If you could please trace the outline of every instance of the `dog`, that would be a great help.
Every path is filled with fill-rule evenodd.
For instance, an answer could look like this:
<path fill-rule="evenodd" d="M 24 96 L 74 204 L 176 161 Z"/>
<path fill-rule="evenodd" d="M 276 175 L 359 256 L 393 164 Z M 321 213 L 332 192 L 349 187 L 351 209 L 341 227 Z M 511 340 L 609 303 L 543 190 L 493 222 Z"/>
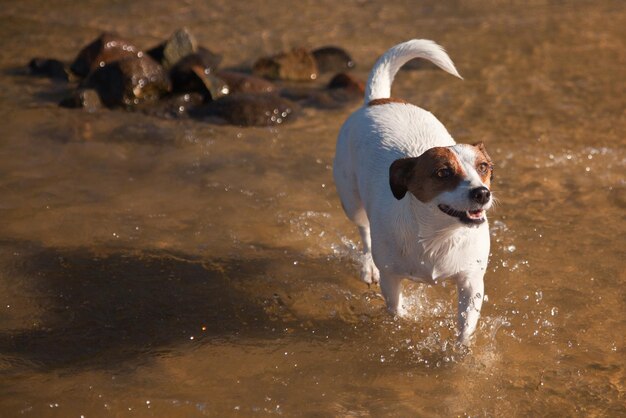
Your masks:
<path fill-rule="evenodd" d="M 413 58 L 427 59 L 451 75 L 461 78 L 452 61 L 442 47 L 429 40 L 416 39 L 396 45 L 379 58 L 371 71 L 366 87 L 364 105 L 349 116 L 339 131 L 333 168 L 334 181 L 344 210 L 349 219 L 358 226 L 363 248 L 361 279 L 369 284 L 378 282 L 388 310 L 394 315 L 403 316 L 406 312 L 403 303 L 401 281 L 406 278 L 422 283 L 436 284 L 445 279 L 456 281 L 458 297 L 458 341 L 467 346 L 477 325 L 484 297 L 484 276 L 487 267 L 490 248 L 490 236 L 486 212 L 492 207 L 494 199 L 490 189 L 493 173 L 493 164 L 482 142 L 473 145 L 456 143 L 441 122 L 428 111 L 391 96 L 391 84 L 399 68 Z"/>

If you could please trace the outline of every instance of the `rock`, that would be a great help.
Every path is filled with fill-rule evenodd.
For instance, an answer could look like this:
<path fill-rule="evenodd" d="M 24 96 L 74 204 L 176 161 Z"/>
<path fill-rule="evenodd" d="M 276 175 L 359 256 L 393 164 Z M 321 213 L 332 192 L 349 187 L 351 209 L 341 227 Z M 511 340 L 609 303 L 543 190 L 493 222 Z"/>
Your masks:
<path fill-rule="evenodd" d="M 145 51 L 145 53 L 158 63 L 163 64 L 163 57 L 164 57 L 163 53 L 165 45 L 165 42 L 162 42 L 154 47 Z"/>
<path fill-rule="evenodd" d="M 236 93 L 271 93 L 277 91 L 276 85 L 263 78 L 238 72 L 228 71 L 220 71 L 215 74 L 220 78 L 225 81 L 231 94 Z"/>
<path fill-rule="evenodd" d="M 203 65 L 213 70 L 217 69 L 222 60 L 222 56 L 211 51 L 205 47 L 199 46 L 195 52 L 191 53 L 191 55 L 199 55 Z M 145 52 L 149 55 L 149 56 L 159 63 L 164 64 L 164 50 L 166 43 L 164 42 L 156 46 Z M 186 57 L 182 57 L 179 61 L 185 58 Z"/>
<path fill-rule="evenodd" d="M 86 77 L 90 72 L 107 64 L 129 57 L 136 57 L 141 55 L 140 50 L 124 39 L 112 33 L 103 33 L 96 39 L 81 50 L 69 69 L 75 74 L 81 77 Z"/>
<path fill-rule="evenodd" d="M 339 73 L 334 76 L 330 81 L 327 86 L 327 88 L 333 90 L 342 89 L 355 94 L 362 98 L 365 92 L 365 83 L 361 80 L 348 73 Z"/>
<path fill-rule="evenodd" d="M 348 104 L 363 100 L 364 95 L 365 83 L 348 73 L 340 73 L 335 75 L 323 90 L 299 87 L 288 87 L 284 88 L 280 91 L 281 96 L 297 102 L 306 107 L 313 107 L 321 109 L 338 109 L 344 107 Z"/>
<path fill-rule="evenodd" d="M 327 90 L 331 99 L 335 107 L 340 107 L 350 103 L 352 103 L 363 100 L 365 91 L 365 83 L 361 80 L 348 73 L 339 73 L 333 77 L 327 86 Z"/>
<path fill-rule="evenodd" d="M 109 64 L 94 71 L 83 83 L 80 87 L 92 88 L 96 89 L 103 103 L 108 107 L 125 106 L 133 106 L 142 103 L 155 101 L 171 90 L 171 83 L 163 67 L 147 56 L 129 57 Z"/>
<path fill-rule="evenodd" d="M 63 100 L 58 104 L 62 107 L 73 108 L 82 108 L 91 113 L 96 111 L 102 108 L 102 103 L 97 91 L 93 89 L 78 88 L 73 92 L 71 96 Z"/>
<path fill-rule="evenodd" d="M 205 47 L 200 46 L 195 53 L 202 59 L 202 63 L 205 67 L 210 68 L 214 71 L 218 68 L 222 60 L 222 56 L 213 52 Z"/>
<path fill-rule="evenodd" d="M 186 117 L 191 109 L 200 105 L 204 102 L 204 97 L 199 93 L 185 93 L 165 96 L 159 101 L 139 106 L 139 110 L 148 115 L 160 117 L 168 119 L 176 119 Z"/>
<path fill-rule="evenodd" d="M 183 58 L 194 53 L 198 50 L 197 42 L 191 33 L 186 28 L 182 28 L 173 33 L 169 39 L 165 43 L 163 49 L 163 56 L 162 65 L 167 69 L 171 68 Z"/>
<path fill-rule="evenodd" d="M 355 63 L 349 54 L 344 49 L 333 46 L 327 46 L 316 49 L 312 52 L 318 68 L 320 72 L 337 72 L 349 70 L 355 68 Z"/>
<path fill-rule="evenodd" d="M 170 71 L 170 75 L 174 92 L 197 92 L 202 94 L 206 101 L 210 101 L 229 93 L 229 89 L 226 82 L 212 74 L 214 62 L 209 59 L 205 59 L 201 53 L 193 53 L 180 60 L 174 65 Z"/>
<path fill-rule="evenodd" d="M 298 81 L 309 81 L 317 79 L 318 75 L 318 71 L 316 62 L 312 54 L 304 48 L 296 48 L 288 52 L 281 53 L 270 57 L 261 58 L 254 64 L 253 69 L 254 74 L 265 78 Z"/>
<path fill-rule="evenodd" d="M 281 124 L 294 118 L 295 114 L 299 109 L 298 105 L 286 99 L 276 95 L 252 93 L 237 93 L 239 94 L 228 95 L 190 111 L 190 115 L 201 119 L 208 118 L 219 118 L 231 124 L 241 126 L 264 126 Z"/>
<path fill-rule="evenodd" d="M 37 58 L 33 58 L 28 65 L 31 74 L 69 82 L 69 75 L 64 63 L 55 59 Z"/>

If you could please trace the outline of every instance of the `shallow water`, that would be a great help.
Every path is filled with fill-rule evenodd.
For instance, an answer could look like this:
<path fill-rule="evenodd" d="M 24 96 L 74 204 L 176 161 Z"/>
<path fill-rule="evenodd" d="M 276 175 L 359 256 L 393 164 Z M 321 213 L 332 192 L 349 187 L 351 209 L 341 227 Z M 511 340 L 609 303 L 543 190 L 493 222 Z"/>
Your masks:
<path fill-rule="evenodd" d="M 453 416 L 626 416 L 625 175 L 626 7 L 620 1 L 444 2 L 437 1 L 343 2 L 214 2 L 24 0 L 4 4 L 0 13 L 0 112 L 3 126 L 0 145 L 0 416 Z M 352 109 L 310 110 L 295 123 L 271 129 L 218 126 L 190 120 L 163 120 L 138 113 L 73 111 L 55 106 L 67 91 L 63 84 L 25 76 L 18 71 L 35 55 L 70 60 L 81 46 L 104 30 L 115 30 L 148 48 L 180 26 L 186 26 L 206 45 L 224 55 L 225 66 L 249 65 L 259 56 L 296 46 L 341 45 L 354 55 L 362 79 L 379 54 L 396 43 L 414 37 L 431 38 L 446 47 L 465 80 L 461 82 L 435 69 L 401 72 L 394 85 L 394 94 L 433 111 L 459 142 L 484 141 L 497 166 L 494 190 L 501 203 L 491 214 L 492 254 L 486 281 L 487 300 L 473 346 L 467 352 L 454 347 L 454 286 L 430 287 L 410 285 L 411 318 L 397 321 L 386 314 L 378 289 L 358 282 L 356 230 L 343 215 L 332 181 L 331 167 L 337 130 Z"/>

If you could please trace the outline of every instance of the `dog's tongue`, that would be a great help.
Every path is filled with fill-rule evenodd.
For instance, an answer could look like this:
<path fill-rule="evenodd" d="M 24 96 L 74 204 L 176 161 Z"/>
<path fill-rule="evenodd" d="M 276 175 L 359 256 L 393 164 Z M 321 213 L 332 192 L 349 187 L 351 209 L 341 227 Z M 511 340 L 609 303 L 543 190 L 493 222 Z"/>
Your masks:
<path fill-rule="evenodd" d="M 472 219 L 479 219 L 482 217 L 483 211 L 482 209 L 478 209 L 478 210 L 469 211 L 467 212 L 467 216 Z"/>

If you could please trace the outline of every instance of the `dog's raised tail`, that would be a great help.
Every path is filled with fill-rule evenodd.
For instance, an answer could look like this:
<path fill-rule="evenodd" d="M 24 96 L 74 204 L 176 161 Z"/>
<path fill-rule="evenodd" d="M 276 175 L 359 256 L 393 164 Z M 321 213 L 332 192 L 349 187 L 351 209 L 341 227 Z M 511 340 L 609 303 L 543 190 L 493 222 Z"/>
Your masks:
<path fill-rule="evenodd" d="M 385 54 L 380 57 L 372 69 L 370 73 L 365 92 L 365 103 L 366 105 L 373 100 L 378 99 L 390 98 L 391 94 L 391 86 L 394 78 L 399 69 L 408 61 L 415 58 L 423 58 L 433 63 L 445 71 L 457 77 L 462 78 L 457 71 L 452 61 L 443 48 L 431 40 L 415 39 L 397 45 L 388 50 Z"/>

